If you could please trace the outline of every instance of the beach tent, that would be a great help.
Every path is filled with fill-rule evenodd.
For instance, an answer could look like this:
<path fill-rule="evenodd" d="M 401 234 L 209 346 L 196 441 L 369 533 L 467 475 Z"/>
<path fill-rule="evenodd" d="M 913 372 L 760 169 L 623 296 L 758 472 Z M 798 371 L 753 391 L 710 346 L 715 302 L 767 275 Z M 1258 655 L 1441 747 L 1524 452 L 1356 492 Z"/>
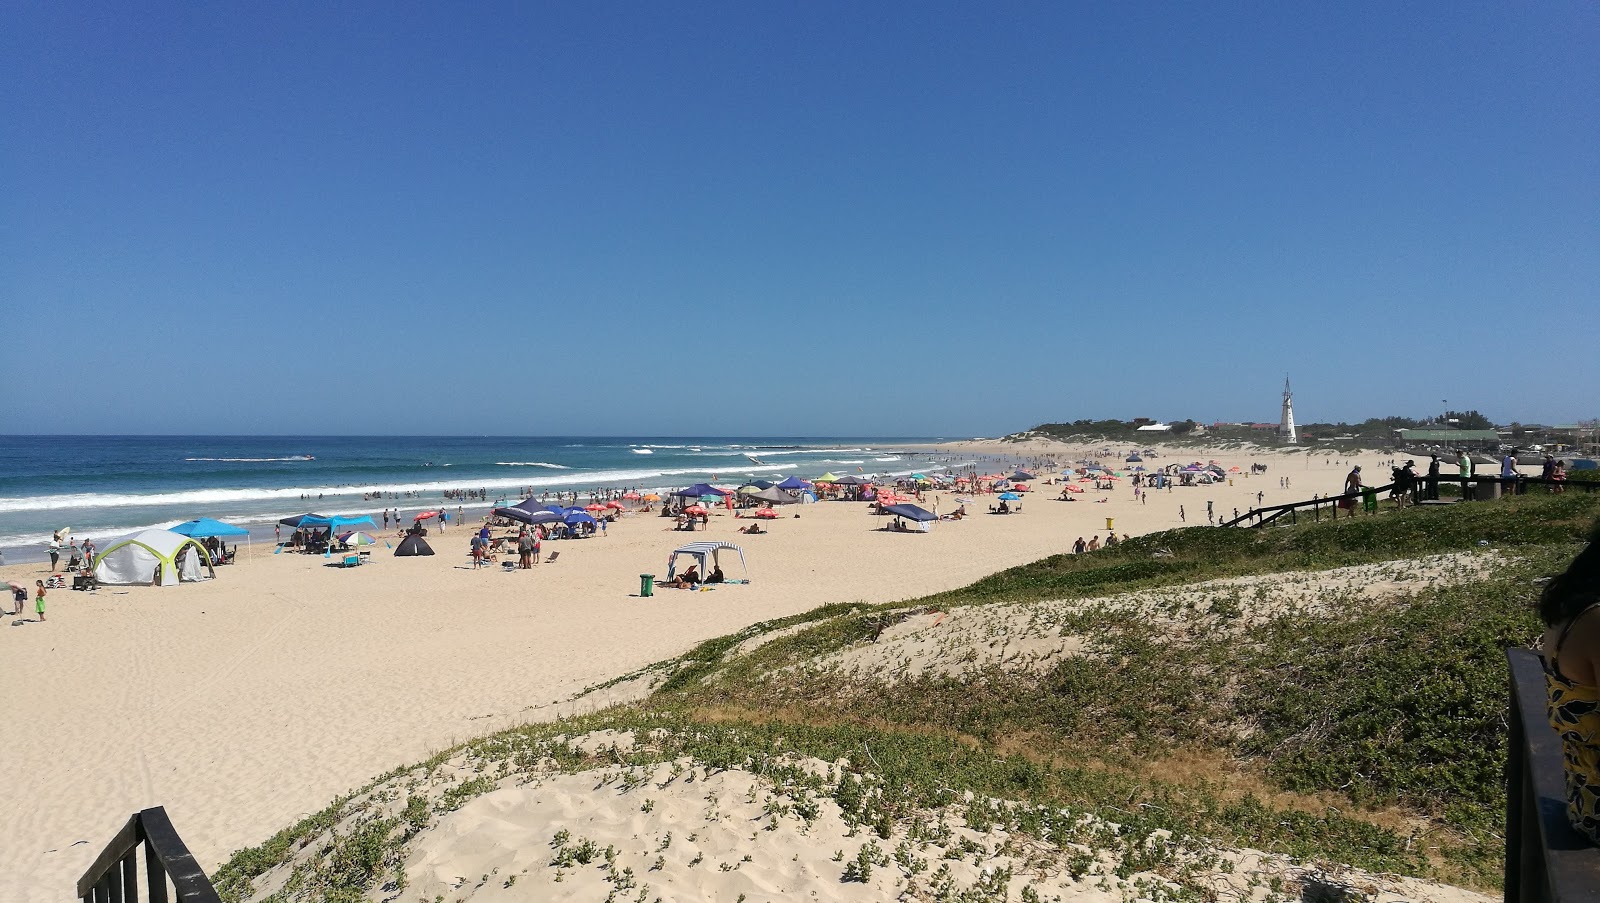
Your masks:
<path fill-rule="evenodd" d="M 308 519 L 325 520 L 325 517 L 317 514 L 307 513 L 308 514 L 295 515 L 281 519 L 278 523 L 282 525 L 298 528 L 302 522 Z"/>
<path fill-rule="evenodd" d="M 837 479 L 834 482 L 841 485 L 870 485 L 872 481 L 864 478 L 853 475 L 847 475 Z"/>
<path fill-rule="evenodd" d="M 931 512 L 916 505 L 907 503 L 890 505 L 883 508 L 881 512 L 916 522 L 922 532 L 930 532 L 933 524 L 939 518 Z"/>
<path fill-rule="evenodd" d="M 771 481 L 763 479 L 750 480 L 746 485 L 755 487 L 758 490 L 764 490 L 772 488 L 776 484 Z"/>
<path fill-rule="evenodd" d="M 401 542 L 394 552 L 395 557 L 431 556 L 435 554 L 426 541 L 419 534 L 409 534 Z"/>
<path fill-rule="evenodd" d="M 675 576 L 677 559 L 681 554 L 694 558 L 702 578 L 710 573 L 711 569 L 708 565 L 708 560 L 713 567 L 720 567 L 720 551 L 729 550 L 738 553 L 742 568 L 749 574 L 742 548 L 731 543 L 715 541 L 703 541 L 688 544 L 673 551 L 669 557 L 667 579 L 671 580 Z"/>
<path fill-rule="evenodd" d="M 796 476 L 791 476 L 777 484 L 777 488 L 785 490 L 801 490 L 811 488 L 812 484 Z"/>
<path fill-rule="evenodd" d="M 696 498 L 708 496 L 722 497 L 730 494 L 726 490 L 722 490 L 704 483 L 700 483 L 672 493 L 675 496 L 688 498 L 692 497 Z"/>
<path fill-rule="evenodd" d="M 93 572 L 98 582 L 108 585 L 173 585 L 183 581 L 197 581 L 202 579 L 202 564 L 210 577 L 215 576 L 208 553 L 197 539 L 170 531 L 151 529 L 113 540 L 96 557 Z"/>
<path fill-rule="evenodd" d="M 1124 458 L 1125 462 L 1131 463 L 1142 462 L 1143 458 L 1136 454 L 1131 454 Z"/>
<path fill-rule="evenodd" d="M 815 482 L 822 483 L 838 482 L 839 478 L 831 472 L 829 472 L 817 478 Z"/>
<path fill-rule="evenodd" d="M 592 525 L 597 525 L 595 518 L 588 513 L 580 509 L 569 512 L 564 519 L 565 524 L 575 527 L 581 524 L 586 523 Z"/>
<path fill-rule="evenodd" d="M 1036 477 L 1032 474 L 1018 469 L 1009 479 L 1014 482 L 1024 482 L 1032 480 Z"/>
<path fill-rule="evenodd" d="M 181 523 L 169 529 L 173 532 L 184 536 L 201 537 L 248 536 L 249 530 L 209 518 L 201 518 Z"/>
<path fill-rule="evenodd" d="M 797 504 L 802 501 L 796 494 L 778 487 L 773 487 L 759 492 L 753 493 L 751 497 L 776 504 Z"/>

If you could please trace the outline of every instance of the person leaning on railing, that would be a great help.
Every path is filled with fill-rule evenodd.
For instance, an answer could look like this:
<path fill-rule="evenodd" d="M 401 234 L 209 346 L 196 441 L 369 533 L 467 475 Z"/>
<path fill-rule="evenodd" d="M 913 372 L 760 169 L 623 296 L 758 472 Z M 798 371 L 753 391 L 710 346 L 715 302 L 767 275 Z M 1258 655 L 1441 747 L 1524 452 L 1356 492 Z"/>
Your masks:
<path fill-rule="evenodd" d="M 1540 596 L 1540 614 L 1547 626 L 1542 643 L 1547 689 L 1547 716 L 1562 740 L 1569 818 L 1578 831 L 1600 845 L 1600 528 L 1590 536 L 1590 544 L 1577 556 L 1565 572 L 1551 579 Z"/>

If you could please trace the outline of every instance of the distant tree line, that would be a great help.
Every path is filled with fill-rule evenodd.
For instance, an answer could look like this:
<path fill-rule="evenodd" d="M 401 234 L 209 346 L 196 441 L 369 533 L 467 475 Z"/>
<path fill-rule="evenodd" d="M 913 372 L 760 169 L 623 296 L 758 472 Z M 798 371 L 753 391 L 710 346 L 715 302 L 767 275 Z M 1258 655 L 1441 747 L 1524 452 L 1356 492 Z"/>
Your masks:
<path fill-rule="evenodd" d="M 1440 429 L 1450 428 L 1478 430 L 1494 428 L 1493 422 L 1476 410 L 1462 412 L 1453 410 L 1434 417 L 1420 419 L 1402 416 L 1373 417 L 1359 423 L 1337 422 L 1300 423 L 1297 430 L 1302 434 L 1319 438 L 1342 436 L 1388 440 L 1397 429 L 1433 428 Z M 1169 422 L 1170 430 L 1158 433 L 1140 433 L 1137 428 L 1150 422 L 1145 420 L 1135 421 L 1079 419 L 1071 422 L 1042 423 L 1026 432 L 1055 438 L 1088 437 L 1107 439 L 1154 439 L 1164 436 L 1181 436 L 1191 433 L 1198 424 L 1192 419 Z"/>

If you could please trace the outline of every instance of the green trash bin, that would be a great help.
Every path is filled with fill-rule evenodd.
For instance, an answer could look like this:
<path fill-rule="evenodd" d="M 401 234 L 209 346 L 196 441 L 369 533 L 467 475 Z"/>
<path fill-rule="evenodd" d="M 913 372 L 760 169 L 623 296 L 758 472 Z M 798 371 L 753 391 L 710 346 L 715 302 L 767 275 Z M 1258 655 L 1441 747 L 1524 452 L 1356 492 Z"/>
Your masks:
<path fill-rule="evenodd" d="M 640 592 L 641 597 L 653 597 L 653 584 L 655 575 L 651 574 L 640 574 L 641 583 Z"/>

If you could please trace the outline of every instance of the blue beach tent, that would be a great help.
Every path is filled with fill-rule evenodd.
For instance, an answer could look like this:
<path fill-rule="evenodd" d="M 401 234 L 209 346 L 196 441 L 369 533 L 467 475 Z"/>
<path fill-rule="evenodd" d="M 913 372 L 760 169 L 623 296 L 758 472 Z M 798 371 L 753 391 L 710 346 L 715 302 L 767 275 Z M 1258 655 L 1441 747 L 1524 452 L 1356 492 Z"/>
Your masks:
<path fill-rule="evenodd" d="M 787 490 L 797 490 L 810 489 L 812 484 L 796 476 L 791 476 L 777 484 L 777 488 Z"/>
<path fill-rule="evenodd" d="M 304 528 L 312 528 L 317 529 L 326 528 L 335 534 L 345 529 L 364 525 L 373 528 L 377 526 L 369 516 L 352 517 L 339 515 L 324 517 L 313 515 L 307 515 L 302 518 L 297 526 Z"/>
<path fill-rule="evenodd" d="M 306 519 L 321 520 L 325 520 L 325 516 L 311 513 L 296 515 L 284 518 L 279 521 L 279 524 L 298 528 Z"/>
<path fill-rule="evenodd" d="M 729 495 L 730 493 L 704 483 L 700 483 L 672 493 L 672 495 L 680 497 L 698 497 L 712 496 L 721 497 Z"/>

